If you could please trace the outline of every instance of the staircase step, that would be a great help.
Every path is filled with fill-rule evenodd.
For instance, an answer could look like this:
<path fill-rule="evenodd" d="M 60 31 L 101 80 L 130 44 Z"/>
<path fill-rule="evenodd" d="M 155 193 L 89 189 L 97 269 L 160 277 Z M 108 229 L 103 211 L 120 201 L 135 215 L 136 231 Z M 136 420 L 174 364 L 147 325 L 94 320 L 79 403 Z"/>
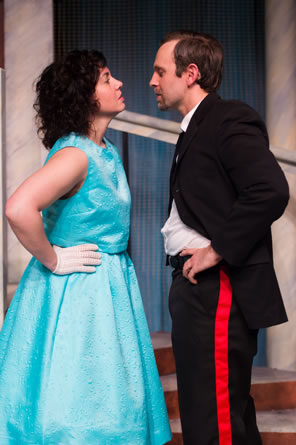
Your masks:
<path fill-rule="evenodd" d="M 257 420 L 263 443 L 263 445 L 296 445 L 296 410 L 281 410 L 283 411 L 260 412 L 257 416 Z M 173 435 L 172 441 L 169 442 L 168 445 L 183 445 L 181 426 L 180 419 L 174 419 L 170 421 L 171 430 Z"/>
<path fill-rule="evenodd" d="M 177 387 L 176 374 L 170 374 L 168 375 L 162 376 L 160 377 L 164 393 L 166 403 L 169 417 L 171 419 L 176 419 L 180 417 L 178 399 Z"/>
<path fill-rule="evenodd" d="M 273 410 L 296 409 L 296 371 L 281 370 L 264 367 L 253 367 L 251 393 L 254 398 L 256 409 L 258 411 Z M 163 332 L 152 333 L 152 341 L 160 376 L 169 375 L 175 373 L 175 363 L 172 350 L 170 334 Z M 176 398 L 170 394 L 166 398 Z"/>
<path fill-rule="evenodd" d="M 262 436 L 263 445 L 296 445 L 296 372 L 259 367 L 253 367 L 251 393 L 254 397 L 257 413 L 257 419 L 259 430 Z M 178 397 L 175 370 L 175 363 L 172 350 L 170 334 L 168 333 L 159 332 L 152 334 L 152 341 L 161 380 L 164 391 L 173 437 L 172 441 L 167 445 L 183 445 L 181 426 L 179 418 Z"/>
<path fill-rule="evenodd" d="M 261 436 L 263 445 L 295 445 L 296 443 L 296 435 L 292 433 L 261 433 Z"/>
<path fill-rule="evenodd" d="M 159 375 L 161 376 L 170 374 L 175 373 L 176 369 L 175 365 L 175 361 L 172 349 L 171 338 L 170 333 L 164 332 L 157 332 L 151 334 L 151 338 L 154 350 L 155 357 L 158 369 Z"/>
<path fill-rule="evenodd" d="M 278 411 L 262 411 L 257 414 L 257 421 L 262 440 L 264 445 L 296 445 L 296 410 L 280 410 Z M 182 433 L 180 419 L 172 419 L 170 422 L 171 429 L 173 436 L 172 441 L 167 444 L 169 445 L 183 445 Z"/>
<path fill-rule="evenodd" d="M 280 370 L 269 368 L 254 367 L 252 374 L 252 382 L 251 393 L 254 399 L 257 412 L 258 411 L 277 410 L 296 409 L 296 372 L 292 371 Z"/>
<path fill-rule="evenodd" d="M 262 437 L 263 445 L 296 445 L 296 410 L 273 410 L 271 411 L 263 411 L 257 412 L 257 421 L 258 427 Z"/>
<path fill-rule="evenodd" d="M 262 411 L 296 409 L 296 387 L 295 372 L 277 370 L 266 368 L 253 368 L 251 393 L 254 398 L 257 412 Z M 168 408 L 169 417 L 174 419 L 179 417 L 177 388 L 176 375 L 174 374 L 160 376 Z"/>
<path fill-rule="evenodd" d="M 292 409 L 286 409 L 288 410 L 268 411 L 262 411 L 259 413 L 257 413 L 257 423 L 261 434 L 272 433 L 277 433 L 296 434 L 296 410 Z M 172 433 L 180 433 L 182 432 L 180 419 L 170 419 L 170 422 Z"/>
<path fill-rule="evenodd" d="M 180 419 L 173 419 L 171 420 L 170 421 L 170 425 L 172 433 L 172 440 L 166 445 L 183 445 L 182 431 Z"/>

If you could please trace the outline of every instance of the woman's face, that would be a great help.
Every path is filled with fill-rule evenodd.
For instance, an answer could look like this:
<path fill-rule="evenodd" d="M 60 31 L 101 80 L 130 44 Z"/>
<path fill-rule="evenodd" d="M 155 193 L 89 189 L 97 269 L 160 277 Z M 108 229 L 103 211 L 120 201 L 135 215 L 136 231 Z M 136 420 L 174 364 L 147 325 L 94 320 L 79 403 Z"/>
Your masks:
<path fill-rule="evenodd" d="M 98 112 L 99 115 L 114 116 L 125 109 L 124 99 L 121 94 L 121 88 L 123 83 L 111 76 L 110 70 L 106 67 L 101 69 L 99 78 L 96 86 L 95 93 L 95 98 L 98 102 L 99 109 Z"/>

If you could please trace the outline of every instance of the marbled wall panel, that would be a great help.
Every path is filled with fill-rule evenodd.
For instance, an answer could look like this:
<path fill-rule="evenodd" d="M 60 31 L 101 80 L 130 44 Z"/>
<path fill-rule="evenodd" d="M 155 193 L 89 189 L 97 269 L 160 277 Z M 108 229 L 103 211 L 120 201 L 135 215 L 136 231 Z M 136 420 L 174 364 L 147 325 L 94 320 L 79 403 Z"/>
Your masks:
<path fill-rule="evenodd" d="M 25 178 L 40 167 L 43 149 L 37 136 L 34 121 L 34 114 L 32 106 L 34 101 L 33 83 L 45 66 L 53 60 L 53 15 L 52 0 L 5 0 L 5 58 L 6 80 L 6 147 L 7 169 L 7 197 L 11 194 Z M 31 257 L 20 244 L 10 229 L 8 229 L 8 282 L 18 282 L 28 261 Z"/>
<path fill-rule="evenodd" d="M 295 50 L 296 32 L 296 0 L 266 0 L 266 47 L 267 123 L 271 144 L 281 148 L 296 150 L 296 54 Z M 289 184 L 291 197 L 289 204 L 283 217 L 273 225 L 274 251 L 275 266 L 280 286 L 284 299 L 290 323 L 268 329 L 267 334 L 267 358 L 269 366 L 284 369 L 296 369 L 296 223 L 296 167 L 293 173 L 286 173 Z"/>

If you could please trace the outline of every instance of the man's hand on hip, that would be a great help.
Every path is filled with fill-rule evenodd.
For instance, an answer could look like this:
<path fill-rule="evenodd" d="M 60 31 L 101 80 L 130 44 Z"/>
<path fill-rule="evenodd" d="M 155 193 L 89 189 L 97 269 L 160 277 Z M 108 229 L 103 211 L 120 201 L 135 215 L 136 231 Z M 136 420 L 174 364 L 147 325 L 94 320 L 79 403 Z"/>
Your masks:
<path fill-rule="evenodd" d="M 191 258 L 186 261 L 183 267 L 183 276 L 189 280 L 192 284 L 197 284 L 197 281 L 194 277 L 196 273 L 203 271 L 212 267 L 219 263 L 223 259 L 210 245 L 204 248 L 191 248 L 182 250 L 179 256 L 191 255 Z"/>

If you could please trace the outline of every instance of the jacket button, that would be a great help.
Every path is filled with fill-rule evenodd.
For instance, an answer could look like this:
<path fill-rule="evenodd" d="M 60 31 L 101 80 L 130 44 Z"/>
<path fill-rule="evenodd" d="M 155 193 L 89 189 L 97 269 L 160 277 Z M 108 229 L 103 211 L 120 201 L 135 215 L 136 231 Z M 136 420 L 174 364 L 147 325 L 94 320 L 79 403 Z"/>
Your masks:
<path fill-rule="evenodd" d="M 179 193 L 180 189 L 176 189 L 175 192 L 178 193 Z"/>

